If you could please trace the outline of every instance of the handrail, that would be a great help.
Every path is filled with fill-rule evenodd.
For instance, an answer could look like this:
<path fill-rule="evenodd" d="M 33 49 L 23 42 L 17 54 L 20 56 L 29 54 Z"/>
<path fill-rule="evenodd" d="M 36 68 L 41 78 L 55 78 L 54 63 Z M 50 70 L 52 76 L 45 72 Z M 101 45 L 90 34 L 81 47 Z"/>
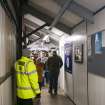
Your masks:
<path fill-rule="evenodd" d="M 4 83 L 9 77 L 13 75 L 13 71 L 9 71 L 11 72 L 6 73 L 4 76 L 0 77 L 0 85 Z"/>

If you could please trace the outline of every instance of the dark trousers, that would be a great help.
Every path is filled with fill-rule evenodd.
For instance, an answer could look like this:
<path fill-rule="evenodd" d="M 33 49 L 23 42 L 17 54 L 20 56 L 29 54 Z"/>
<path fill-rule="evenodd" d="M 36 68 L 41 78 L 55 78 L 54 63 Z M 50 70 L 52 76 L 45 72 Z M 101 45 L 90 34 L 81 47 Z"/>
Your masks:
<path fill-rule="evenodd" d="M 57 90 L 58 82 L 58 73 L 50 73 L 50 85 L 49 83 L 50 87 L 49 85 L 49 90 L 51 93 L 54 88 L 54 93 L 57 93 L 58 88 Z"/>
<path fill-rule="evenodd" d="M 21 99 L 17 97 L 17 105 L 33 105 L 33 103 L 32 99 Z"/>
<path fill-rule="evenodd" d="M 50 82 L 49 81 L 49 72 L 46 72 L 45 70 L 45 75 L 46 83 Z"/>
<path fill-rule="evenodd" d="M 41 91 L 42 86 L 42 82 L 37 82 L 39 83 L 39 87 Z"/>

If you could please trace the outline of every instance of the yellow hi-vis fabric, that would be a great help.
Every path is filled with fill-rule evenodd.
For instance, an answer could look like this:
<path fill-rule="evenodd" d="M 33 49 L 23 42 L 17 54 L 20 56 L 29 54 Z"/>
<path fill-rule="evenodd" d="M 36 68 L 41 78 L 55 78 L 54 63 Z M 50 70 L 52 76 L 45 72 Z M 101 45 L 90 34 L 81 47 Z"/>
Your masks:
<path fill-rule="evenodd" d="M 22 55 L 21 59 L 19 59 L 15 64 L 16 72 L 16 76 L 17 84 L 16 82 L 17 86 L 17 96 L 22 99 L 27 99 L 36 97 L 36 95 L 40 93 L 40 91 L 38 81 L 38 77 L 36 69 L 34 62 L 30 59 L 26 57 L 23 57 Z"/>

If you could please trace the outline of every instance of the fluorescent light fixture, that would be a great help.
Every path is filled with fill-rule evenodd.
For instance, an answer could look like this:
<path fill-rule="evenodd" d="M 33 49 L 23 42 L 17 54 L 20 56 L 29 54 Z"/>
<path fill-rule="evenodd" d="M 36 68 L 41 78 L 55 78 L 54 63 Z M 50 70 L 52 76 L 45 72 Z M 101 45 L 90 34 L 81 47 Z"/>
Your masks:
<path fill-rule="evenodd" d="M 65 33 L 64 32 L 54 27 L 54 29 L 53 27 L 51 31 L 56 34 L 56 35 L 61 36 Z"/>
<path fill-rule="evenodd" d="M 35 23 L 40 26 L 44 25 L 45 23 L 45 22 L 29 14 L 28 14 L 24 16 L 24 18 L 29 20 Z"/>
<path fill-rule="evenodd" d="M 49 35 L 46 35 L 43 39 L 45 42 L 49 37 Z"/>
<path fill-rule="evenodd" d="M 35 37 L 37 38 L 40 38 L 38 35 L 34 34 L 31 35 Z"/>
<path fill-rule="evenodd" d="M 49 28 L 49 26 L 45 26 L 44 28 L 48 30 Z"/>

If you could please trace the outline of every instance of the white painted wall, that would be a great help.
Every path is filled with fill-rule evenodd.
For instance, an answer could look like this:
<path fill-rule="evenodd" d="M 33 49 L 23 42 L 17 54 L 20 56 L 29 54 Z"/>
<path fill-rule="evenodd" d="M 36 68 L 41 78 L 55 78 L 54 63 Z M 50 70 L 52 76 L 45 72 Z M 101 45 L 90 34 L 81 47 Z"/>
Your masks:
<path fill-rule="evenodd" d="M 64 88 L 63 88 L 65 92 L 76 104 L 77 105 L 105 105 L 105 78 L 97 75 L 92 74 L 87 72 L 87 36 L 93 35 L 92 34 L 102 30 L 105 30 L 105 9 L 94 16 L 94 24 L 87 24 L 87 31 L 86 28 L 86 24 L 84 23 L 80 25 L 73 30 L 73 32 L 72 36 L 76 35 L 83 36 L 83 39 L 80 39 L 76 41 L 73 41 L 73 48 L 77 45 L 81 43 L 84 45 L 84 59 L 83 64 L 79 64 L 74 62 L 74 58 L 73 61 L 73 73 L 72 77 L 70 74 L 64 72 L 64 67 L 62 68 L 62 72 L 60 76 L 61 85 L 60 87 L 64 86 Z M 60 46 L 61 55 L 64 59 L 64 44 L 66 39 L 68 39 L 69 42 L 68 36 L 67 38 L 61 40 L 63 40 L 62 46 Z M 62 81 L 64 82 L 63 84 L 61 83 Z M 88 100 L 89 97 L 89 102 Z M 64 73 L 64 75 L 62 74 Z M 88 78 L 87 76 L 88 74 Z"/>
<path fill-rule="evenodd" d="M 72 74 L 65 72 L 65 94 L 71 98 L 73 101 L 73 78 Z"/>
<path fill-rule="evenodd" d="M 105 77 L 103 77 L 89 73 L 88 74 L 88 83 L 89 97 L 89 105 L 105 105 Z M 95 23 L 93 24 L 88 24 L 88 33 L 87 31 L 88 36 L 94 33 L 102 30 L 105 29 L 105 9 L 99 13 L 94 17 Z"/>
<path fill-rule="evenodd" d="M 16 44 L 15 35 L 15 26 L 11 23 L 9 18 L 6 15 L 4 11 L 0 5 L 0 56 L 1 54 L 0 59 L 0 76 L 4 76 L 6 73 L 10 71 L 11 66 L 13 66 L 13 62 L 15 61 L 16 46 L 15 42 Z"/>
<path fill-rule="evenodd" d="M 0 4 L 0 56 L 1 54 L 0 59 L 0 77 L 2 77 L 6 75 L 6 73 L 10 72 L 11 68 L 12 67 L 13 67 L 15 59 L 16 53 L 16 44 L 15 31 L 16 31 L 15 27 L 11 22 L 9 18 L 6 14 Z M 1 85 L 0 86 L 0 105 L 12 105 L 12 82 L 11 78 L 9 78 Z"/>
<path fill-rule="evenodd" d="M 64 89 L 65 94 L 69 96 L 77 105 L 87 105 L 87 60 L 86 53 L 87 55 L 86 51 L 87 47 L 86 42 L 86 25 L 84 22 L 84 24 L 76 28 L 73 32 L 72 36 L 66 36 L 61 39 L 61 43 L 60 48 L 61 55 L 63 58 L 63 62 L 64 60 L 64 45 L 65 43 L 69 43 L 73 42 L 73 72 L 72 74 L 65 72 L 64 71 L 64 66 L 63 69 L 60 76 L 61 76 L 60 81 L 61 81 L 65 82 L 63 83 Z M 83 64 L 75 63 L 74 60 L 74 47 L 79 44 L 80 44 L 80 43 L 84 45 L 84 55 Z M 63 74 L 64 72 L 64 76 Z M 62 88 L 62 85 L 61 86 Z"/>
<path fill-rule="evenodd" d="M 73 60 L 73 79 L 74 95 L 74 101 L 76 104 L 77 105 L 87 105 L 87 56 L 86 58 L 87 54 L 87 50 L 86 37 L 86 23 L 82 24 L 79 26 L 80 27 L 75 28 L 72 35 L 74 36 L 76 35 L 80 36 L 80 38 L 73 42 L 73 47 L 74 48 L 80 44 L 83 44 L 83 63 L 75 63 L 74 58 Z M 73 58 L 74 56 L 74 49 L 73 49 Z"/>
<path fill-rule="evenodd" d="M 67 35 L 63 36 L 62 36 L 59 42 L 59 50 L 61 58 L 62 58 L 63 64 L 62 68 L 60 69 L 59 82 L 59 87 L 63 90 L 65 90 L 65 87 L 64 82 L 65 84 L 64 79 L 64 75 L 65 77 L 64 70 L 64 40 L 66 36 Z"/>
<path fill-rule="evenodd" d="M 0 92 L 1 98 L 1 104 L 0 105 L 12 105 L 12 100 L 13 102 L 12 97 L 13 99 L 11 92 L 12 94 L 12 81 L 11 77 L 9 78 L 1 85 L 0 84 L 1 94 Z"/>
<path fill-rule="evenodd" d="M 98 14 L 94 16 L 94 24 L 89 24 L 88 22 L 87 27 L 87 33 L 86 30 L 86 24 L 84 23 L 80 25 L 76 28 L 74 30 L 72 36 L 75 35 L 80 35 L 81 37 L 81 35 L 85 38 L 82 40 L 74 41 L 73 44 L 73 46 L 75 46 L 81 43 L 83 43 L 84 47 L 84 63 L 82 64 L 78 64 L 73 61 L 73 76 L 72 78 L 66 73 L 64 80 L 65 78 L 65 84 L 66 88 L 64 88 L 66 93 L 67 91 L 68 93 L 68 97 L 69 95 L 72 100 L 72 92 L 70 91 L 73 91 L 73 100 L 76 104 L 77 105 L 88 105 L 88 101 L 87 98 L 88 100 L 87 93 L 89 97 L 89 105 L 105 105 L 105 98 L 104 100 L 105 94 L 105 78 L 100 76 L 95 75 L 90 73 L 88 73 L 88 94 L 87 91 L 87 34 L 88 36 L 90 35 L 97 32 L 105 29 L 105 20 L 104 22 L 105 16 L 105 9 L 99 13 Z M 71 82 L 72 80 L 73 77 L 73 82 Z M 73 86 L 73 89 L 70 87 Z"/>
<path fill-rule="evenodd" d="M 0 85 L 0 105 L 2 105 L 2 89 Z"/>

